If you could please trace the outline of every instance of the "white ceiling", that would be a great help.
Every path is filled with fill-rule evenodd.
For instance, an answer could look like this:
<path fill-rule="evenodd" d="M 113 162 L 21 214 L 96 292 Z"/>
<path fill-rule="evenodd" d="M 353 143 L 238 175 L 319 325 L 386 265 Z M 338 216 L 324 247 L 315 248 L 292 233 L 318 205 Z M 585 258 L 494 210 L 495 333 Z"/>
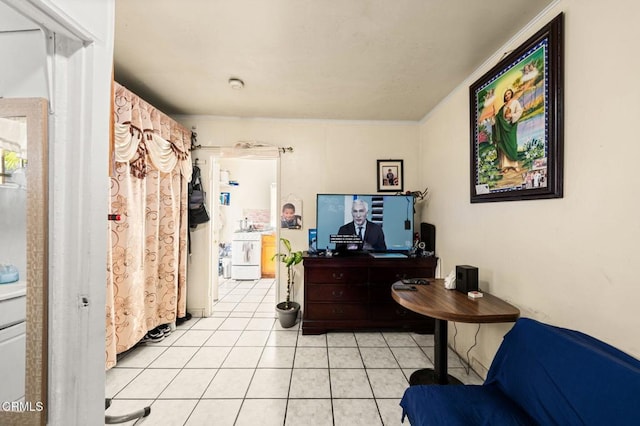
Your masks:
<path fill-rule="evenodd" d="M 242 117 L 372 120 L 420 120 L 449 93 L 540 12 L 554 0 L 180 0 L 116 0 L 115 80 L 168 114 L 208 115 Z M 245 81 L 245 89 L 233 91 L 227 83 L 232 76 Z"/>

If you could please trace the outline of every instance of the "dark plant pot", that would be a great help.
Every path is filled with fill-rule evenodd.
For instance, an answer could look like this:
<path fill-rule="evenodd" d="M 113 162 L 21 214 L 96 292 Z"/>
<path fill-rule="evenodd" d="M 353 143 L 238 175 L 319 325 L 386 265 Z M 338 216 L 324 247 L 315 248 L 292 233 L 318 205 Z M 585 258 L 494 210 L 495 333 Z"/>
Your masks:
<path fill-rule="evenodd" d="M 295 302 L 290 302 L 290 309 L 285 309 L 286 302 L 281 302 L 276 305 L 276 309 L 280 323 L 283 328 L 289 328 L 295 326 L 296 322 L 300 308 L 299 304 Z"/>

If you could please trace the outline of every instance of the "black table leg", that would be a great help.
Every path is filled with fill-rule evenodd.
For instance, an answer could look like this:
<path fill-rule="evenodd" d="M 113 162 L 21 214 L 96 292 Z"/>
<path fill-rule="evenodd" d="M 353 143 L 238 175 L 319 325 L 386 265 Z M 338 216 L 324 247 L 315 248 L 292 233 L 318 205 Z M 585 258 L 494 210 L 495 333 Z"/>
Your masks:
<path fill-rule="evenodd" d="M 447 341 L 447 321 L 443 320 L 435 319 L 434 348 L 434 369 L 421 369 L 414 372 L 410 377 L 409 381 L 410 385 L 435 384 L 445 385 L 450 384 L 463 384 L 460 380 L 448 374 Z"/>

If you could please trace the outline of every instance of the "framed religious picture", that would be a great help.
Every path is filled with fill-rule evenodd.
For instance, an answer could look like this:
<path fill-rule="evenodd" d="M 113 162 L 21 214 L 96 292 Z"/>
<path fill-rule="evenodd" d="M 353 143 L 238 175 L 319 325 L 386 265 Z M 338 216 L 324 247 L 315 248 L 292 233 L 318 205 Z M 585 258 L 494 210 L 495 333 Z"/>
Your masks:
<path fill-rule="evenodd" d="M 533 36 L 503 59 L 470 87 L 470 115 L 471 164 L 470 203 L 551 198 L 562 198 L 563 188 L 563 15 L 560 14 Z"/>
<path fill-rule="evenodd" d="M 377 192 L 403 192 L 403 160 L 377 160 Z"/>

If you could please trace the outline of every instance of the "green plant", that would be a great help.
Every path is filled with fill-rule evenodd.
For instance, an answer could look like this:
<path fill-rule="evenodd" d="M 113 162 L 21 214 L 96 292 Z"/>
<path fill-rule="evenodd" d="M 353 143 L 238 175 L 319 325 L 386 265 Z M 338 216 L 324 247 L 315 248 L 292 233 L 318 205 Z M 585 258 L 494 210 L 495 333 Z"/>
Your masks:
<path fill-rule="evenodd" d="M 285 304 L 285 309 L 290 309 L 290 296 L 294 281 L 294 266 L 300 263 L 303 257 L 302 251 L 292 251 L 291 244 L 289 240 L 285 238 L 279 238 L 287 252 L 285 253 L 278 253 L 273 256 L 272 259 L 279 258 L 282 263 L 287 267 L 287 290 Z"/>

